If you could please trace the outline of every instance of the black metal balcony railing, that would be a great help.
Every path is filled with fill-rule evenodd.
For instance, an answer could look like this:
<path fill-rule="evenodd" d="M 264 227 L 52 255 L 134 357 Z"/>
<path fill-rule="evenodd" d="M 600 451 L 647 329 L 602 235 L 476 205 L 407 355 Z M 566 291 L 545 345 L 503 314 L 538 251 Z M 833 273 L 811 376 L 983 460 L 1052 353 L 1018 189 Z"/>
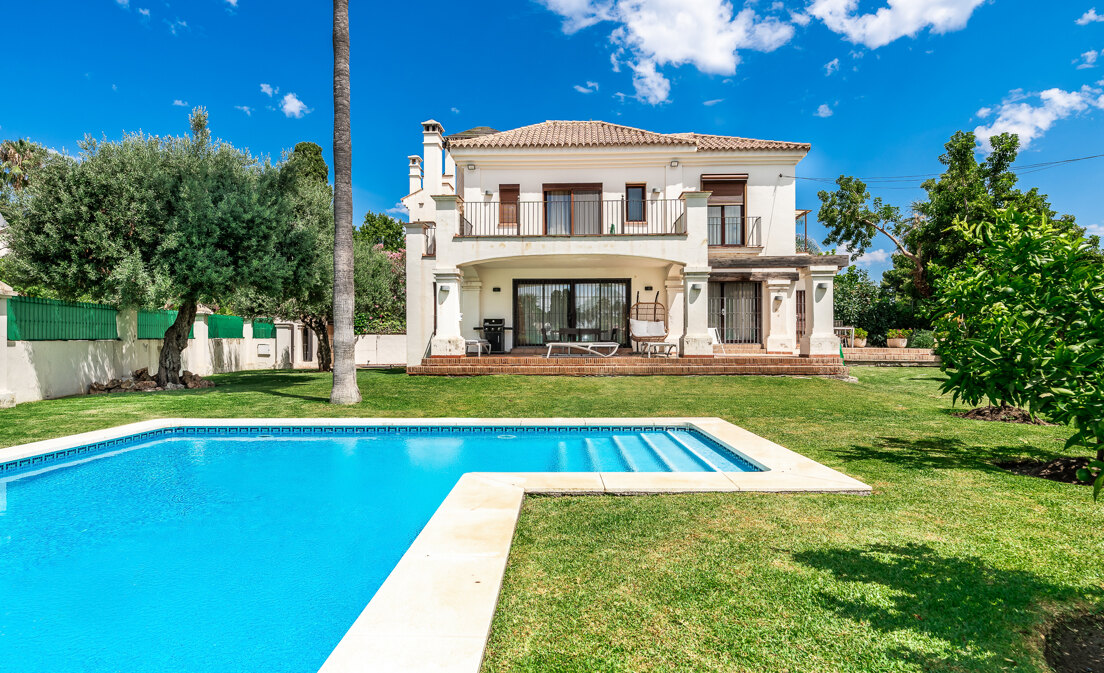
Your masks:
<path fill-rule="evenodd" d="M 432 224 L 423 225 L 424 247 L 423 257 L 435 256 L 436 251 L 436 227 Z"/>
<path fill-rule="evenodd" d="M 758 247 L 762 246 L 761 217 L 708 217 L 708 245 L 713 246 L 740 247 Z"/>
<path fill-rule="evenodd" d="M 459 235 L 465 237 L 509 236 L 515 237 L 598 236 L 674 235 L 686 233 L 684 202 L 679 199 L 631 200 L 585 200 L 577 197 L 572 199 L 537 201 L 503 202 L 494 201 L 467 202 L 462 205 Z"/>

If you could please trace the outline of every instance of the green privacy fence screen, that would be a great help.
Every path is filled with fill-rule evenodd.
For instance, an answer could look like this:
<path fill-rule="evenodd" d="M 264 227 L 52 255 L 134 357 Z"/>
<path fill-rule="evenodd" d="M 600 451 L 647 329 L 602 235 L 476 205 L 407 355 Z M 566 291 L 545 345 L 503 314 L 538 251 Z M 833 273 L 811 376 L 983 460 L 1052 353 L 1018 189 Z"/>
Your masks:
<path fill-rule="evenodd" d="M 9 312 L 7 328 L 7 339 L 14 341 L 53 340 L 109 340 L 118 338 L 116 323 L 116 309 L 105 305 L 16 296 L 9 299 Z"/>
<path fill-rule="evenodd" d="M 257 319 L 253 321 L 253 338 L 258 339 L 268 339 L 275 338 L 276 330 L 273 319 Z"/>
<path fill-rule="evenodd" d="M 176 319 L 178 311 L 170 310 L 144 310 L 137 313 L 137 339 L 163 339 L 166 331 Z M 194 338 L 194 326 L 189 332 L 188 339 Z"/>
<path fill-rule="evenodd" d="M 244 322 L 242 317 L 234 316 L 213 314 L 208 316 L 207 322 L 208 326 L 208 337 L 212 339 L 221 338 L 243 338 L 244 333 L 243 326 Z"/>

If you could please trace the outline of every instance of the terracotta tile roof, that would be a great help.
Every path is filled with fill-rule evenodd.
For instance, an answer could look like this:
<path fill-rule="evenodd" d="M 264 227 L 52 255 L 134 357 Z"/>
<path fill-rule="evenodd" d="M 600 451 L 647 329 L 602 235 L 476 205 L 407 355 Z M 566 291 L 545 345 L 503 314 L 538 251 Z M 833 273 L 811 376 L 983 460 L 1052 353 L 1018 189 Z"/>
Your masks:
<path fill-rule="evenodd" d="M 447 137 L 450 148 L 567 148 L 613 146 L 671 146 L 694 147 L 699 151 L 808 150 L 811 146 L 806 143 L 750 139 L 741 137 L 684 133 L 663 134 L 601 121 L 548 121 L 498 133 L 482 127 Z"/>

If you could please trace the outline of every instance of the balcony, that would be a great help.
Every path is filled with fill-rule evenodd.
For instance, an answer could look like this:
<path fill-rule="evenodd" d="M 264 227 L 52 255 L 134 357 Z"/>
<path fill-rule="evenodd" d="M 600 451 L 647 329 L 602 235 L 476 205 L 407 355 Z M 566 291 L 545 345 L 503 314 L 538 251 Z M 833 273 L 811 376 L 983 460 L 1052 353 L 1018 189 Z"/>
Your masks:
<path fill-rule="evenodd" d="M 708 219 L 708 243 L 710 247 L 729 248 L 757 248 L 762 247 L 762 236 L 761 217 L 723 217 L 715 216 L 711 213 Z"/>
<path fill-rule="evenodd" d="M 461 203 L 459 237 L 558 237 L 631 236 L 669 236 L 686 234 L 685 205 L 681 199 L 621 200 L 580 199 L 577 195 L 574 199 L 568 198 L 539 201 L 489 201 Z"/>

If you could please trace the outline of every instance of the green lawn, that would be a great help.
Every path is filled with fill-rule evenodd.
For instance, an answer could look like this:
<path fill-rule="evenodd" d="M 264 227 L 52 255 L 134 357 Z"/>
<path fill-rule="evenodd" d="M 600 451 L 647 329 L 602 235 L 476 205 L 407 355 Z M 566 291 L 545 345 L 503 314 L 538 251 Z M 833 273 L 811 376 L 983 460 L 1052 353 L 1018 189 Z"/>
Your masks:
<path fill-rule="evenodd" d="M 760 671 L 796 673 L 830 671 L 1044 671 L 1039 631 L 1054 614 L 1080 607 L 1104 611 L 1104 504 L 1094 505 L 1087 489 L 1008 474 L 991 464 L 1000 457 L 1063 454 L 1064 429 L 968 421 L 949 416 L 950 401 L 938 394 L 938 370 L 854 368 L 860 383 L 788 378 L 410 378 L 401 373 L 361 372 L 365 403 L 349 409 L 328 406 L 328 377 L 311 373 L 245 373 L 215 377 L 220 386 L 209 390 L 74 398 L 28 404 L 0 412 L 0 446 L 157 417 L 303 416 L 720 416 L 873 485 L 874 496 L 748 494 L 623 497 L 530 498 L 523 507 L 484 671 Z"/>

